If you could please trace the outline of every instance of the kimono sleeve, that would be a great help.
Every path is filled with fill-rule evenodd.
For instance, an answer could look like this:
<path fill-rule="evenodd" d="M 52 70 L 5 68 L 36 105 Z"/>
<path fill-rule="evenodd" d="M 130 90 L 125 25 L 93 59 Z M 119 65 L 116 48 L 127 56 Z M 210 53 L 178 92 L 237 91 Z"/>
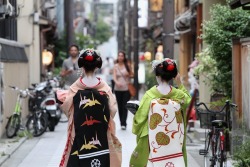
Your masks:
<path fill-rule="evenodd" d="M 181 91 L 180 96 L 181 100 L 182 98 L 183 103 L 182 107 L 183 111 L 187 111 L 186 110 L 191 101 L 191 96 L 184 86 L 182 84 L 178 89 Z"/>
<path fill-rule="evenodd" d="M 109 90 L 107 93 L 109 96 L 109 102 L 110 114 L 113 119 L 117 111 L 117 102 L 113 94 L 112 93 L 110 87 Z"/>
<path fill-rule="evenodd" d="M 59 104 L 63 104 L 65 100 L 68 93 L 68 90 L 58 90 L 55 94 L 56 102 Z"/>
<path fill-rule="evenodd" d="M 142 99 L 140 103 L 139 107 L 133 119 L 133 125 L 132 132 L 136 135 L 138 136 L 139 135 L 142 133 L 144 127 L 147 123 L 148 119 L 148 115 L 150 104 L 151 98 L 146 94 L 145 94 Z"/>
<path fill-rule="evenodd" d="M 60 109 L 65 113 L 68 118 L 70 114 L 70 112 L 69 114 L 70 110 L 70 109 L 72 106 L 74 93 L 70 90 L 58 90 L 56 93 L 57 99 L 61 102 Z"/>

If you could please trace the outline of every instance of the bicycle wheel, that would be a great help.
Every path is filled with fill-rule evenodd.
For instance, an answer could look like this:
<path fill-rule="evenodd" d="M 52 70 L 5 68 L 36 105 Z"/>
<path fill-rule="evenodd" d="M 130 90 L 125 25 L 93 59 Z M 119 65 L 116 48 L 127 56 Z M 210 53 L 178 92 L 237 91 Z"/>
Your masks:
<path fill-rule="evenodd" d="M 28 118 L 26 125 L 28 131 L 35 137 L 41 136 L 46 130 L 48 125 L 48 123 L 47 116 L 42 112 L 37 112 L 35 113 L 31 116 Z"/>
<path fill-rule="evenodd" d="M 205 145 L 205 149 L 207 152 L 204 156 L 204 167 L 210 167 L 214 165 L 211 165 L 212 155 L 213 157 L 212 153 L 212 149 L 211 145 L 210 141 L 211 143 L 210 136 L 209 134 L 208 134 L 205 141 L 206 141 Z"/>
<path fill-rule="evenodd" d="M 217 144 L 217 149 L 216 153 L 217 157 L 216 167 L 224 167 L 228 166 L 225 164 L 227 164 L 226 159 L 226 153 L 222 148 L 220 144 L 221 142 L 220 137 L 218 137 Z M 223 148 L 225 148 L 225 144 L 223 141 L 223 146 L 224 144 Z"/>
<path fill-rule="evenodd" d="M 15 114 L 11 116 L 8 120 L 6 127 L 6 136 L 9 138 L 14 138 L 12 137 L 16 136 L 16 134 L 20 127 L 21 119 L 20 121 L 20 116 L 16 114 Z"/>

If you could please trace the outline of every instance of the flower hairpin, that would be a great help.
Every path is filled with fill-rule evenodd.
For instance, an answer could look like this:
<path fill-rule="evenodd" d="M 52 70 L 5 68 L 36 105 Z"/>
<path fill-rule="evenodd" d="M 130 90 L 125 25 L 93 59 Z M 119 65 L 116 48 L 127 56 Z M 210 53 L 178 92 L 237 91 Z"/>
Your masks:
<path fill-rule="evenodd" d="M 174 65 L 174 61 L 170 59 L 167 59 L 166 61 L 168 64 L 166 68 L 169 72 L 170 71 L 174 70 L 175 66 Z"/>
<path fill-rule="evenodd" d="M 79 55 L 81 56 L 83 53 L 86 53 L 86 55 L 84 59 L 84 60 L 89 61 L 93 61 L 94 59 L 94 55 L 93 57 L 94 53 L 94 50 L 92 49 L 85 49 L 87 50 L 82 50 Z"/>
<path fill-rule="evenodd" d="M 94 57 L 93 58 L 94 51 L 92 50 L 87 50 L 86 52 L 87 56 L 85 58 L 86 61 L 93 61 Z"/>
<path fill-rule="evenodd" d="M 167 68 L 165 68 L 169 71 L 171 71 L 175 68 L 174 63 L 175 63 L 174 60 L 167 58 L 160 60 L 153 60 L 151 64 L 152 64 L 152 69 L 154 70 L 159 64 L 160 66 L 158 67 L 163 68 L 163 63 L 165 60 L 168 64 Z"/>

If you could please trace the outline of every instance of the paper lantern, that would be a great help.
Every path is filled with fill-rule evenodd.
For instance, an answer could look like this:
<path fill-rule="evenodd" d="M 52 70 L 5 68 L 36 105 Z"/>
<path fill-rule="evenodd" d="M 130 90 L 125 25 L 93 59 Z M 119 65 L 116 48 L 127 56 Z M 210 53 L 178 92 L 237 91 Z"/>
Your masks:
<path fill-rule="evenodd" d="M 50 51 L 44 50 L 42 53 L 42 63 L 45 65 L 50 65 L 51 64 L 53 59 L 53 55 Z"/>

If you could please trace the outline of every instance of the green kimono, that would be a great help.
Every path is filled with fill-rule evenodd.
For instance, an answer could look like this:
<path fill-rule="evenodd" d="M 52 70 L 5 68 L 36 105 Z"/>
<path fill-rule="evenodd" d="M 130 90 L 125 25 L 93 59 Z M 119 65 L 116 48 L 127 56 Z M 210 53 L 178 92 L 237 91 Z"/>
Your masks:
<path fill-rule="evenodd" d="M 147 166 L 148 159 L 149 155 L 148 134 L 148 114 L 150 107 L 150 103 L 152 99 L 159 98 L 166 98 L 171 99 L 180 103 L 183 114 L 183 116 L 187 116 L 186 115 L 186 109 L 188 106 L 191 100 L 191 96 L 190 95 L 183 85 L 182 85 L 177 89 L 173 87 L 172 88 L 171 92 L 166 95 L 162 95 L 157 89 L 156 86 L 152 87 L 151 89 L 146 92 L 141 101 L 140 104 L 139 108 L 134 117 L 133 123 L 133 127 L 132 131 L 136 136 L 137 134 L 137 145 L 134 151 L 131 156 L 130 163 L 130 167 L 143 167 Z M 187 121 L 185 117 L 184 122 L 184 141 L 182 150 L 186 166 L 187 167 L 186 141 L 186 125 Z"/>

